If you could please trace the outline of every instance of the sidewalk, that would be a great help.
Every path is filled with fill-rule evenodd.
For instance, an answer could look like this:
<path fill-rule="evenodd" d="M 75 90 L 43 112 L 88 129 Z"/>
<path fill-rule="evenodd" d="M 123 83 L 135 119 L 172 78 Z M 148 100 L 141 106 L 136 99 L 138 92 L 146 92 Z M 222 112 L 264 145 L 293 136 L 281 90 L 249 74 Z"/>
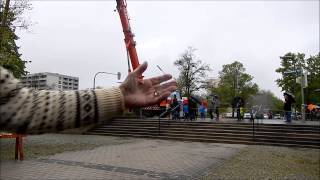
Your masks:
<path fill-rule="evenodd" d="M 92 150 L 75 151 L 62 153 L 51 156 L 47 156 L 42 158 L 25 161 L 9 161 L 1 162 L 1 174 L 0 179 L 88 179 L 86 180 L 95 179 L 197 179 L 203 176 L 208 170 L 221 165 L 221 163 L 235 155 L 242 149 L 248 146 L 244 145 L 214 144 L 212 143 L 186 142 L 159 140 L 152 140 L 141 139 L 132 143 L 104 146 L 99 147 Z"/>

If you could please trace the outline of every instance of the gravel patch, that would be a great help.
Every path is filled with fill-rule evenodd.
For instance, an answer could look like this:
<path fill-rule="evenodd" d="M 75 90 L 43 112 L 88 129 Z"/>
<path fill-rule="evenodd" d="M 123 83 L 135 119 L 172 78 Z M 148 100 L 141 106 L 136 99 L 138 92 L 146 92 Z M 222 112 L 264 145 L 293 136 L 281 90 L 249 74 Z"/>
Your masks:
<path fill-rule="evenodd" d="M 232 158 L 226 161 L 219 167 L 211 170 L 203 179 L 205 180 L 218 179 L 289 179 L 294 179 L 301 180 L 305 179 L 318 180 L 320 179 L 320 149 L 291 148 L 284 147 L 264 146 L 248 146 L 239 153 Z"/>
<path fill-rule="evenodd" d="M 29 159 L 61 153 L 66 151 L 89 150 L 101 146 L 105 146 L 119 144 L 134 142 L 138 139 L 133 138 L 105 136 L 85 135 L 61 134 L 44 134 L 42 135 L 29 135 L 23 138 L 23 146 L 25 159 Z M 15 139 L 0 139 L 0 160 L 14 160 Z"/>

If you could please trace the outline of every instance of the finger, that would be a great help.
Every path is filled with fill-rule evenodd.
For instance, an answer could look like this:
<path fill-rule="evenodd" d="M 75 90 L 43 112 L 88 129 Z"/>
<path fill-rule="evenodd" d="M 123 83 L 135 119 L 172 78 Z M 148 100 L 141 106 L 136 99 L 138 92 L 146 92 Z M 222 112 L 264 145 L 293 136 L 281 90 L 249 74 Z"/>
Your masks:
<path fill-rule="evenodd" d="M 170 86 L 160 91 L 159 94 L 163 94 L 167 92 L 171 93 L 175 91 L 176 89 L 177 91 L 177 86 Z"/>
<path fill-rule="evenodd" d="M 177 85 L 176 81 L 172 81 L 165 83 L 161 85 L 156 85 L 154 88 L 158 91 L 162 91 L 166 89 L 167 88 L 172 86 L 173 87 L 177 87 Z"/>
<path fill-rule="evenodd" d="M 157 102 L 159 102 L 165 99 L 170 95 L 172 91 L 165 91 L 161 93 L 160 96 L 157 97 Z"/>
<path fill-rule="evenodd" d="M 170 86 L 164 89 L 160 92 L 158 92 L 160 95 L 150 99 L 150 102 L 148 104 L 152 105 L 158 103 L 163 100 L 167 98 L 173 91 L 177 90 L 177 86 L 173 85 L 174 86 Z"/>
<path fill-rule="evenodd" d="M 169 74 L 166 74 L 164 75 L 151 78 L 150 77 L 150 81 L 152 82 L 152 85 L 156 85 L 171 79 L 173 77 Z"/>
<path fill-rule="evenodd" d="M 138 68 L 136 68 L 133 72 L 133 73 L 135 76 L 139 76 L 142 75 L 143 71 L 144 73 L 148 66 L 148 64 L 149 63 L 145 62 L 144 63 L 138 66 Z"/>
<path fill-rule="evenodd" d="M 160 94 L 158 97 L 155 98 L 159 101 L 160 101 L 167 98 L 173 91 L 177 90 L 177 86 L 170 86 L 160 91 L 157 92 Z"/>

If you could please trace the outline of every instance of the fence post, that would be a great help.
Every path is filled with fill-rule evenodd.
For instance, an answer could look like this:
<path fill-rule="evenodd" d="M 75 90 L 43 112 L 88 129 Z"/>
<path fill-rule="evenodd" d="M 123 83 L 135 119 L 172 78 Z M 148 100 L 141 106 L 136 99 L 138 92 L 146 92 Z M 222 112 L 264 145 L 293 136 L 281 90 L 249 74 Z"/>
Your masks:
<path fill-rule="evenodd" d="M 253 117 L 252 124 L 252 129 L 253 141 L 255 141 L 255 122 L 253 121 L 255 121 Z"/>

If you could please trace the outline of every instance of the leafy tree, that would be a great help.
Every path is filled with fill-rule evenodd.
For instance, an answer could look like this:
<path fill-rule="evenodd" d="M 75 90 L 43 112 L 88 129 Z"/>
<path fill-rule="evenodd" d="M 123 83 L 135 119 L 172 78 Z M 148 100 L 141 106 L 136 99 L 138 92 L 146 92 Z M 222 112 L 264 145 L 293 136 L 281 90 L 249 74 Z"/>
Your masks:
<path fill-rule="evenodd" d="M 201 61 L 200 59 L 197 59 L 194 53 L 195 49 L 191 47 L 188 47 L 186 51 L 174 62 L 174 65 L 177 66 L 180 72 L 179 76 L 177 80 L 178 86 L 181 91 L 183 96 L 187 96 L 188 97 L 192 94 L 200 89 L 205 87 L 205 78 L 207 77 L 207 73 L 211 70 L 209 66 Z"/>
<path fill-rule="evenodd" d="M 244 99 L 245 103 L 249 96 L 256 94 L 258 91 L 258 86 L 257 84 L 252 82 L 253 78 L 254 77 L 246 73 L 243 64 L 237 61 L 236 61 L 230 64 L 223 65 L 223 69 L 219 73 L 220 83 L 219 81 L 218 87 L 212 88 L 210 89 L 211 93 L 219 95 L 221 100 L 222 104 L 226 104 L 230 105 L 234 98 L 238 96 Z"/>
<path fill-rule="evenodd" d="M 19 1 L 13 1 L 12 5 L 9 6 L 8 12 L 5 11 L 4 5 L 2 2 L 0 9 L 1 9 L 0 16 L 0 20 L 3 24 L 0 29 L 0 65 L 7 69 L 11 71 L 15 77 L 19 78 L 27 73 L 25 70 L 25 64 L 28 62 L 21 59 L 21 55 L 18 50 L 20 50 L 15 41 L 19 39 L 15 32 L 17 28 L 28 29 L 29 23 L 23 19 L 22 15 L 24 11 L 30 9 L 30 5 L 27 0 L 21 0 Z M 4 16 L 6 18 L 4 21 Z"/>
<path fill-rule="evenodd" d="M 275 70 L 283 76 L 275 81 L 281 89 L 285 92 L 290 92 L 294 94 L 296 99 L 296 108 L 300 110 L 301 94 L 301 84 L 297 83 L 296 80 L 297 77 L 301 76 L 301 68 L 304 72 L 307 71 L 308 77 L 308 85 L 305 89 L 305 103 L 313 102 L 314 103 L 320 102 L 320 96 L 315 90 L 320 88 L 320 61 L 319 54 L 315 55 L 316 56 L 311 56 L 307 59 L 305 58 L 305 54 L 301 53 L 297 53 L 297 54 L 289 52 L 284 55 L 280 57 L 281 61 L 281 67 Z"/>
<path fill-rule="evenodd" d="M 312 102 L 313 103 L 320 103 L 320 92 L 317 92 L 315 91 L 320 89 L 320 51 L 317 55 L 313 56 L 311 56 L 307 59 L 306 60 L 306 69 L 308 73 L 308 85 L 306 89 L 306 98 L 307 102 L 306 103 Z"/>

